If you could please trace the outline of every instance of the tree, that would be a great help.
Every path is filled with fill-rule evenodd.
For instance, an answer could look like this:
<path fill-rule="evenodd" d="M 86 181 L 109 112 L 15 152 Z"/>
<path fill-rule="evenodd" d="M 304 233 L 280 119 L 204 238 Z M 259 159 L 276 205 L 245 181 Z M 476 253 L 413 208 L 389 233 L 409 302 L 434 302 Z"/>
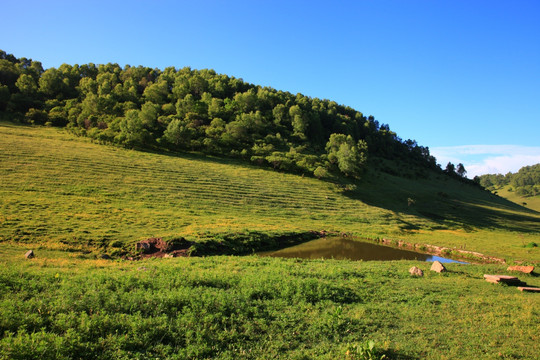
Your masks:
<path fill-rule="evenodd" d="M 45 124 L 48 120 L 48 115 L 45 111 L 37 109 L 31 108 L 26 112 L 25 117 L 25 121 L 29 123 L 37 125 L 41 125 Z"/>
<path fill-rule="evenodd" d="M 347 176 L 359 177 L 365 166 L 367 161 L 367 144 L 361 139 L 356 145 L 353 139 L 350 135 L 338 134 L 331 134 L 330 138 L 326 145 L 326 149 L 328 154 L 328 159 L 331 163 L 336 165 L 341 172 Z"/>
<path fill-rule="evenodd" d="M 39 89 L 43 94 L 49 98 L 56 98 L 57 96 L 61 96 L 64 84 L 62 80 L 61 74 L 58 70 L 54 68 L 50 68 L 43 73 L 39 80 Z"/>
<path fill-rule="evenodd" d="M 449 161 L 444 171 L 448 174 L 454 174 L 455 172 L 455 168 L 454 164 L 453 164 L 450 162 Z"/>
<path fill-rule="evenodd" d="M 138 110 L 129 110 L 126 114 L 125 118 L 122 119 L 120 123 L 120 132 L 117 136 L 115 140 L 126 146 L 132 147 L 145 146 L 149 141 L 150 137 L 148 131 L 144 127 L 144 125 Z"/>
<path fill-rule="evenodd" d="M 33 77 L 27 74 L 21 74 L 16 82 L 16 85 L 20 92 L 24 94 L 29 96 L 33 96 L 37 93 L 38 87 Z"/>
<path fill-rule="evenodd" d="M 0 59 L 0 84 L 8 86 L 11 93 L 16 89 L 15 84 L 19 76 L 20 72 L 16 65 L 8 60 Z"/>
<path fill-rule="evenodd" d="M 464 165 L 461 163 L 460 163 L 457 165 L 456 172 L 460 177 L 465 177 L 465 176 L 467 172 L 465 169 Z"/>
<path fill-rule="evenodd" d="M 292 124 L 294 133 L 294 135 L 298 136 L 302 139 L 306 138 L 305 134 L 308 127 L 308 120 L 299 105 L 293 105 L 289 110 L 289 114 L 292 120 Z"/>
<path fill-rule="evenodd" d="M 313 175 L 319 179 L 324 178 L 328 176 L 328 173 L 327 169 L 321 166 L 318 166 L 315 170 L 313 174 Z"/>
<path fill-rule="evenodd" d="M 4 111 L 6 108 L 9 101 L 11 95 L 9 89 L 7 85 L 1 85 L 0 83 L 0 111 Z"/>
<path fill-rule="evenodd" d="M 164 132 L 163 136 L 169 143 L 174 145 L 177 147 L 188 148 L 195 133 L 195 129 L 190 128 L 183 120 L 177 119 L 173 119 L 169 124 Z"/>
<path fill-rule="evenodd" d="M 168 102 L 169 90 L 167 81 L 159 81 L 146 87 L 143 93 L 143 95 L 146 101 L 152 102 L 156 104 L 162 105 Z"/>

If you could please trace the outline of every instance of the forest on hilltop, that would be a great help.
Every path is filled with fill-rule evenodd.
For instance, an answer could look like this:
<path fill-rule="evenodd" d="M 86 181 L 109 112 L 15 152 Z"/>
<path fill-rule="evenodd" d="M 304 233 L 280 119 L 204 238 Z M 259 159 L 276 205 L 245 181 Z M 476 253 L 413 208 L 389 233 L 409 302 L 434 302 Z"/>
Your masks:
<path fill-rule="evenodd" d="M 255 164 L 289 172 L 301 173 L 322 178 L 340 175 L 359 178 L 368 166 L 369 159 L 387 159 L 402 166 L 415 169 L 416 176 L 424 174 L 427 168 L 443 172 L 427 147 L 419 146 L 415 140 L 403 140 L 385 124 L 381 124 L 372 116 L 367 116 L 356 110 L 329 100 L 323 100 L 250 84 L 240 79 L 217 73 L 213 70 L 196 70 L 186 67 L 179 69 L 172 67 L 161 70 L 147 67 L 112 64 L 63 65 L 44 70 L 40 62 L 25 58 L 19 58 L 0 50 L 0 115 L 4 119 L 21 123 L 66 127 L 71 131 L 103 143 L 113 143 L 128 147 L 143 149 L 181 151 L 193 151 L 245 159 Z M 464 174 L 454 171 L 453 165 L 444 171 L 460 179 Z"/>
<path fill-rule="evenodd" d="M 515 191 L 518 195 L 526 197 L 540 195 L 540 163 L 530 166 L 521 167 L 518 172 L 514 174 L 510 172 L 505 175 L 499 174 L 488 174 L 480 176 L 478 180 L 482 186 L 489 190 L 495 190 L 504 186 L 510 185 L 509 191 Z"/>

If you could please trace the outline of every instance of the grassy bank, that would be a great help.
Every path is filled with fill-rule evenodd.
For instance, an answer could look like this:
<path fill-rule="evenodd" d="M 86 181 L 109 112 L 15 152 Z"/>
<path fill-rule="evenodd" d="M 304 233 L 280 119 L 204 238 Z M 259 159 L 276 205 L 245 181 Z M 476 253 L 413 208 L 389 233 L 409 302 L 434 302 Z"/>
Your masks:
<path fill-rule="evenodd" d="M 311 359 L 362 359 L 360 351 L 370 339 L 375 341 L 378 356 L 384 354 L 391 359 L 491 359 L 496 358 L 533 359 L 538 355 L 538 327 L 540 298 L 535 294 L 521 293 L 514 287 L 486 283 L 482 278 L 483 273 L 504 273 L 505 267 L 494 265 L 477 266 L 448 264 L 450 272 L 441 274 L 430 272 L 428 263 L 400 261 L 394 262 L 310 261 L 249 257 L 178 258 L 135 262 L 78 259 L 77 254 L 40 250 L 34 260 L 23 260 L 24 247 L 0 246 L 0 358 L 11 359 L 144 359 L 148 358 L 209 359 Z M 424 278 L 412 278 L 407 271 L 414 264 L 427 272 Z M 521 279 L 532 285 L 540 285 L 537 277 L 521 275 Z"/>

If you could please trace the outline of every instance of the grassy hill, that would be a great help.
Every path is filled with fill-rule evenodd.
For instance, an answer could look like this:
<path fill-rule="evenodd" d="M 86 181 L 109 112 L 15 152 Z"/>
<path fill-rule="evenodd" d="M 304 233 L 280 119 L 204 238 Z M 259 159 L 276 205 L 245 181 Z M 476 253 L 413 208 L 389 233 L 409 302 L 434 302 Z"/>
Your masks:
<path fill-rule="evenodd" d="M 116 247 L 131 248 L 136 241 L 153 236 L 181 236 L 194 240 L 235 232 L 256 231 L 277 234 L 315 230 L 339 231 L 370 238 L 383 237 L 421 243 L 467 249 L 513 260 L 540 261 L 539 249 L 525 246 L 532 242 L 540 243 L 540 214 L 475 187 L 436 173 L 424 179 L 408 179 L 373 170 L 360 181 L 331 182 L 258 168 L 239 162 L 194 154 L 161 154 L 134 151 L 96 144 L 55 128 L 19 126 L 3 123 L 0 127 L 0 177 L 1 215 L 0 240 L 5 241 L 34 243 L 47 248 L 70 249 L 97 249 L 110 252 Z"/>
<path fill-rule="evenodd" d="M 56 128 L 19 126 L 5 123 L 0 125 L 0 359 L 313 359 L 416 359 L 450 359 L 535 358 L 537 353 L 539 296 L 517 291 L 514 287 L 487 283 L 481 275 L 508 273 L 505 265 L 447 265 L 449 272 L 439 274 L 429 271 L 430 264 L 416 261 L 368 262 L 215 256 L 133 261 L 97 260 L 91 253 L 112 253 L 150 236 L 183 236 L 195 242 L 235 233 L 258 232 L 272 236 L 324 229 L 373 238 L 382 237 L 461 248 L 532 263 L 539 261 L 538 248 L 525 246 L 539 240 L 540 214 L 473 186 L 436 173 L 425 179 L 408 179 L 373 170 L 361 181 L 330 182 L 253 167 L 244 163 L 192 154 L 155 154 L 99 145 Z M 426 272 L 423 278 L 411 277 L 407 271 L 413 264 Z M 540 286 L 536 275 L 518 275 L 530 286 Z M 27 261 L 22 255 L 31 247 L 38 257 Z M 381 161 L 380 167 L 394 166 Z"/>
<path fill-rule="evenodd" d="M 540 195 L 532 196 L 521 196 L 514 191 L 509 191 L 512 185 L 507 185 L 497 189 L 496 191 L 498 195 L 515 203 L 538 212 L 540 212 Z"/>

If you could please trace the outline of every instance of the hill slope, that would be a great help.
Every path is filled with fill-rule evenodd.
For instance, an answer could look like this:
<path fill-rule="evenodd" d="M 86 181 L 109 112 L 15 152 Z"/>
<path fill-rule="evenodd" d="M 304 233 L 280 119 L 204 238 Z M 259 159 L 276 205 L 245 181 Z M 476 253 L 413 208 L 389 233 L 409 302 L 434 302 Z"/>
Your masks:
<path fill-rule="evenodd" d="M 536 211 L 540 211 L 540 164 L 522 167 L 516 174 L 510 173 L 505 175 L 499 174 L 487 174 L 481 176 L 477 179 L 482 186 L 489 190 L 494 192 L 503 197 L 517 203 Z"/>
<path fill-rule="evenodd" d="M 16 122 L 31 124 L 48 124 L 67 128 L 74 133 L 87 136 L 100 142 L 115 143 L 129 148 L 191 150 L 236 158 L 262 166 L 289 172 L 331 178 L 335 176 L 360 177 L 368 165 L 368 158 L 380 157 L 407 165 L 421 176 L 427 169 L 439 170 L 427 147 L 420 146 L 413 140 L 403 140 L 386 125 L 354 109 L 330 101 L 259 86 L 208 69 L 198 70 L 169 67 L 164 70 L 108 64 L 62 65 L 58 68 L 43 69 L 39 62 L 24 58 L 17 58 L 0 50 L 0 117 Z"/>
<path fill-rule="evenodd" d="M 536 195 L 526 196 L 522 196 L 518 194 L 514 191 L 510 185 L 506 185 L 495 190 L 498 195 L 515 203 L 520 204 L 527 208 L 531 209 L 535 211 L 540 212 L 540 194 Z M 508 191 L 511 189 L 513 191 Z"/>
<path fill-rule="evenodd" d="M 526 244 L 540 241 L 540 214 L 446 176 L 432 174 L 431 178 L 414 180 L 397 177 L 381 172 L 372 172 L 361 181 L 330 182 L 267 170 L 243 164 L 191 154 L 183 155 L 146 153 L 95 144 L 54 128 L 31 127 L 0 124 L 0 154 L 1 240 L 38 243 L 51 248 L 109 247 L 116 243 L 129 245 L 141 239 L 153 236 L 183 236 L 196 240 L 202 237 L 247 230 L 280 233 L 287 231 L 332 230 L 371 238 L 382 237 L 475 250 L 495 256 L 533 261 L 540 260 L 537 248 L 526 248 Z"/>

